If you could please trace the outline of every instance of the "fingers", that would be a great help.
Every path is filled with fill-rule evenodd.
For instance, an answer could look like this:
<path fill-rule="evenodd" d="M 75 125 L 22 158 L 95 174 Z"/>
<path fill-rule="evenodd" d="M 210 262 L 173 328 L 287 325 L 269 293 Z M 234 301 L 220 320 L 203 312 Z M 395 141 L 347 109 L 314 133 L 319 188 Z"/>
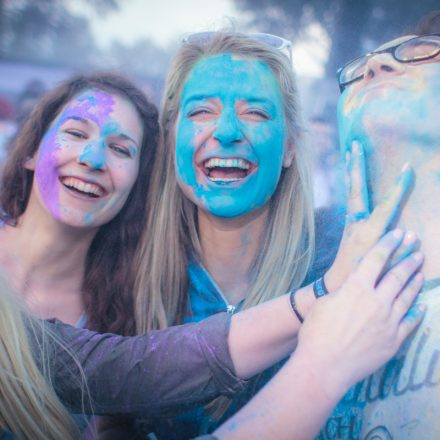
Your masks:
<path fill-rule="evenodd" d="M 411 308 L 402 320 L 398 328 L 397 341 L 400 346 L 405 339 L 409 336 L 420 323 L 425 313 L 426 309 L 426 305 L 422 304 L 417 304 Z"/>
<path fill-rule="evenodd" d="M 407 162 L 402 169 L 397 180 L 387 195 L 379 205 L 371 213 L 369 221 L 372 227 L 380 234 L 379 236 L 383 235 L 400 211 L 402 202 L 407 194 L 413 179 L 413 171 Z"/>
<path fill-rule="evenodd" d="M 410 281 L 396 298 L 392 307 L 392 313 L 397 323 L 400 323 L 404 318 L 408 311 L 414 304 L 414 302 L 423 284 L 423 275 L 419 271 Z"/>
<path fill-rule="evenodd" d="M 372 286 L 376 286 L 377 281 L 390 257 L 401 243 L 404 235 L 403 230 L 397 229 L 388 233 L 369 251 L 361 262 L 358 269 L 358 273 L 362 280 L 369 280 Z"/>
<path fill-rule="evenodd" d="M 423 256 L 419 251 L 411 254 L 387 272 L 379 282 L 376 290 L 387 303 L 391 304 L 408 282 L 411 277 L 420 266 L 423 260 Z M 408 309 L 411 303 L 407 305 L 406 309 Z M 402 299 L 406 299 L 406 295 L 405 297 Z"/>
<path fill-rule="evenodd" d="M 368 217 L 369 211 L 368 191 L 367 189 L 364 152 L 362 146 L 359 142 L 355 141 L 352 144 L 351 152 L 347 152 L 346 156 L 348 197 L 347 204 L 347 222 L 349 223 L 357 221 Z"/>
<path fill-rule="evenodd" d="M 407 231 L 404 238 L 402 243 L 393 255 L 390 261 L 390 266 L 394 266 L 405 258 L 419 247 L 420 243 L 415 233 L 411 231 Z"/>

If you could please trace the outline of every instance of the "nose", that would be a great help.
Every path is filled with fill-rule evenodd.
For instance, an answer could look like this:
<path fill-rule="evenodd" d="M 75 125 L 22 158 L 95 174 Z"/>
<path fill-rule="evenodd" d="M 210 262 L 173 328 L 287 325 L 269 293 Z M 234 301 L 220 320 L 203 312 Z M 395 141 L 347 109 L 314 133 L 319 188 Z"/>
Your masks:
<path fill-rule="evenodd" d="M 385 53 L 373 55 L 369 58 L 366 64 L 366 68 L 364 76 L 365 80 L 369 80 L 375 77 L 387 75 L 398 75 L 402 74 L 405 70 L 405 65 L 402 63 L 396 60 L 390 54 Z"/>
<path fill-rule="evenodd" d="M 97 141 L 89 143 L 85 146 L 81 154 L 79 155 L 77 160 L 80 165 L 86 166 L 94 170 L 104 170 L 106 165 L 106 146 L 104 142 Z"/>
<path fill-rule="evenodd" d="M 218 140 L 221 144 L 225 146 L 234 144 L 243 140 L 243 136 L 237 116 L 233 110 L 228 112 L 224 112 L 218 122 L 214 132 L 213 137 Z"/>

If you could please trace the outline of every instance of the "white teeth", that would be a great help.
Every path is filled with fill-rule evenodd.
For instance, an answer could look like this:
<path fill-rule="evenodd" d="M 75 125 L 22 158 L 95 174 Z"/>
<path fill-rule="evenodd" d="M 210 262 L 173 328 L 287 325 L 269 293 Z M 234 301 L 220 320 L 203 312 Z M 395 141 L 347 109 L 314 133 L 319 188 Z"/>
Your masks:
<path fill-rule="evenodd" d="M 230 168 L 232 167 L 247 170 L 250 168 L 250 164 L 246 160 L 239 158 L 211 158 L 206 161 L 204 165 L 208 169 L 216 167 L 226 168 Z"/>
<path fill-rule="evenodd" d="M 74 177 L 66 177 L 62 179 L 63 184 L 68 187 L 73 188 L 84 193 L 91 194 L 98 196 L 98 197 L 104 195 L 102 189 L 97 185 L 91 183 L 87 183 Z"/>
<path fill-rule="evenodd" d="M 225 178 L 227 177 L 220 178 L 208 177 L 208 179 L 214 182 L 233 182 L 238 181 L 243 179 L 241 178 Z"/>

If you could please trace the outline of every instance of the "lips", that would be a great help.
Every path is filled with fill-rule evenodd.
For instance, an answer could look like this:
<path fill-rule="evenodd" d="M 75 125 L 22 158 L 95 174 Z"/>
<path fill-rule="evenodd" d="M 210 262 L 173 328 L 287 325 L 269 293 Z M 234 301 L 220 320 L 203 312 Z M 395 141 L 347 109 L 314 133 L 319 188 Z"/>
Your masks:
<path fill-rule="evenodd" d="M 245 159 L 236 157 L 229 158 L 211 157 L 202 162 L 201 169 L 202 167 L 203 172 L 208 179 L 213 182 L 221 182 L 226 183 L 239 181 L 245 179 L 253 172 L 256 167 L 253 163 Z"/>
<path fill-rule="evenodd" d="M 98 198 L 103 197 L 108 193 L 102 186 L 97 183 L 71 176 L 63 176 L 59 179 L 63 186 L 72 191 L 80 195 L 85 196 L 91 198 Z"/>

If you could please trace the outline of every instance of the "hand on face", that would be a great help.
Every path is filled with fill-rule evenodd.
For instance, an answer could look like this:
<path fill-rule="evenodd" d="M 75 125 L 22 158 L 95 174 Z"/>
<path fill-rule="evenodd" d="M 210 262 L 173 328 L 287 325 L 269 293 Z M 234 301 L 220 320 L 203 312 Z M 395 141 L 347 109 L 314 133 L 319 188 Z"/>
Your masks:
<path fill-rule="evenodd" d="M 182 92 L 180 112 L 176 127 L 176 150 L 175 163 L 177 179 L 186 196 L 199 207 L 218 217 L 236 217 L 250 212 L 266 204 L 275 191 L 283 165 L 288 167 L 291 161 L 286 153 L 286 132 L 281 94 L 276 80 L 268 65 L 257 60 L 241 59 L 229 54 L 222 54 L 201 60 L 192 70 Z"/>
<path fill-rule="evenodd" d="M 325 275 L 325 283 L 330 292 L 339 288 L 353 271 L 357 268 L 360 262 L 370 250 L 387 231 L 391 224 L 395 222 L 401 212 L 402 206 L 409 192 L 413 178 L 413 172 L 408 163 L 404 166 L 397 180 L 377 205 L 371 213 L 370 212 L 366 173 L 365 155 L 361 144 L 353 142 L 351 152 L 346 154 L 347 166 L 347 186 L 348 190 L 346 222 L 342 239 L 334 262 Z M 411 252 L 416 244 L 414 240 L 407 243 L 406 253 Z M 411 238 L 415 239 L 415 236 L 408 235 L 407 240 Z"/>
<path fill-rule="evenodd" d="M 50 215 L 61 222 L 78 227 L 96 227 L 106 223 L 116 216 L 124 204 L 136 180 L 139 166 L 139 158 L 142 139 L 142 126 L 139 116 L 131 103 L 119 96 L 98 90 L 85 90 L 67 103 L 46 132 L 34 157 L 26 163 L 26 167 L 35 171 L 30 203 L 34 200 L 41 204 Z"/>

